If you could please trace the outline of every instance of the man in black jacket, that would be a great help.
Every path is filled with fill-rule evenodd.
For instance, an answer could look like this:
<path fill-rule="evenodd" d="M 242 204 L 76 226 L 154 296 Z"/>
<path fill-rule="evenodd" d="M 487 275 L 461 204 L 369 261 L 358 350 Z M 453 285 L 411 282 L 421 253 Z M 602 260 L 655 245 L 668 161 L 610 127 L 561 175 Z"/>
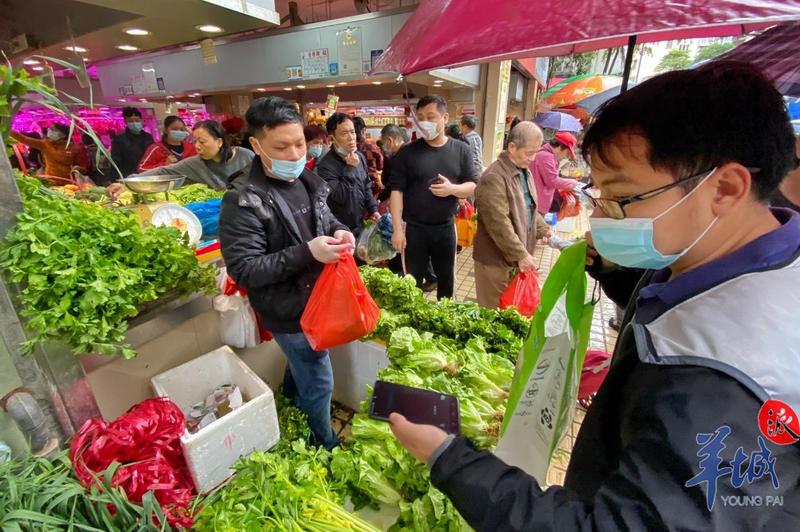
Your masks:
<path fill-rule="evenodd" d="M 365 213 L 376 221 L 380 218 L 375 198 L 372 193 L 372 185 L 368 172 L 365 156 L 356 149 L 356 132 L 352 118 L 344 113 L 335 113 L 327 119 L 326 128 L 333 143 L 332 148 L 319 162 L 315 170 L 327 183 L 331 190 L 327 203 L 335 217 L 349 227 L 357 237 L 361 232 Z"/>
<path fill-rule="evenodd" d="M 111 158 L 122 173 L 122 177 L 126 177 L 137 172 L 139 163 L 147 148 L 154 142 L 151 134 L 143 130 L 142 114 L 138 109 L 131 107 L 125 107 L 122 112 L 126 125 L 125 131 L 113 138 L 111 146 Z"/>
<path fill-rule="evenodd" d="M 592 167 L 594 213 L 591 219 L 591 242 L 606 262 L 597 276 L 622 305 L 630 299 L 609 374 L 585 417 L 572 454 L 564 485 L 545 489 L 533 478 L 487 452 L 478 452 L 464 438 L 448 436 L 435 427 L 413 424 L 394 413 L 391 418 L 393 432 L 414 455 L 432 465 L 432 483 L 449 496 L 466 520 L 477 530 L 587 531 L 592 530 L 800 530 L 800 422 L 800 337 L 797 314 L 800 303 L 800 217 L 788 210 L 770 209 L 767 202 L 794 163 L 792 131 L 781 95 L 759 71 L 743 63 L 713 62 L 698 69 L 668 73 L 652 79 L 608 102 L 584 137 L 583 149 Z M 637 279 L 637 267 L 648 271 Z"/>
<path fill-rule="evenodd" d="M 317 175 L 305 169 L 306 147 L 301 118 L 293 105 L 278 97 L 256 99 L 245 116 L 252 136 L 250 142 L 257 156 L 248 175 L 241 176 L 231 184 L 222 201 L 219 226 L 222 254 L 231 277 L 248 291 L 251 304 L 284 352 L 288 360 L 284 389 L 307 415 L 317 443 L 329 449 L 339 443 L 330 423 L 330 404 L 333 388 L 333 375 L 327 350 L 315 353 L 302 331 L 299 322 L 313 287 L 325 263 L 335 263 L 343 252 L 353 253 L 355 242 L 353 234 L 331 214 L 326 201 L 329 189 Z"/>

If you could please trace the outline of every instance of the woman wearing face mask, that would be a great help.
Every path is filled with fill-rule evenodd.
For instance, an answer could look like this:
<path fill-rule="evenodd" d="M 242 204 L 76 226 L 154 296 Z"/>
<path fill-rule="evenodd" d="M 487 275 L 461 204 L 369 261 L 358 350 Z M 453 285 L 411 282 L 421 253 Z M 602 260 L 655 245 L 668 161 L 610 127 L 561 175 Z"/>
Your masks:
<path fill-rule="evenodd" d="M 67 138 L 69 134 L 69 127 L 63 124 L 52 124 L 48 129 L 46 138 L 40 139 L 12 131 L 9 136 L 18 142 L 40 151 L 44 159 L 44 175 L 65 178 L 70 178 L 72 166 L 80 166 L 77 147 L 73 144 L 68 145 Z M 81 168 L 81 172 L 85 172 L 85 168 Z"/>
<path fill-rule="evenodd" d="M 152 144 L 144 154 L 139 164 L 139 171 L 145 171 L 175 163 L 196 154 L 195 146 L 189 139 L 190 134 L 181 118 L 172 114 L 164 119 L 164 132 L 160 141 Z"/>
<path fill-rule="evenodd" d="M 310 170 L 314 170 L 317 164 L 322 157 L 328 144 L 328 135 L 325 129 L 318 125 L 310 125 L 303 128 L 307 147 L 306 161 L 306 168 Z"/>
<path fill-rule="evenodd" d="M 135 176 L 161 175 L 181 175 L 186 177 L 186 183 L 200 183 L 216 190 L 224 190 L 232 178 L 246 172 L 254 157 L 254 153 L 247 148 L 239 147 L 232 147 L 224 131 L 218 122 L 211 120 L 206 120 L 196 124 L 192 133 L 194 138 L 197 154 L 172 164 L 137 174 Z M 109 186 L 109 194 L 115 196 L 125 187 L 120 181 Z"/>

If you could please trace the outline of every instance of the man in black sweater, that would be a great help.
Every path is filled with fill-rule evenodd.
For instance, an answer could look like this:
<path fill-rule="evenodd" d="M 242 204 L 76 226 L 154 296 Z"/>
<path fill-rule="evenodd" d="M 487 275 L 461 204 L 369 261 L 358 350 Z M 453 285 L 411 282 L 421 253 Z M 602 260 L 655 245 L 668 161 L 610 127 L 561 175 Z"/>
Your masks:
<path fill-rule="evenodd" d="M 596 208 L 590 221 L 591 242 L 605 262 L 595 274 L 619 305 L 628 304 L 610 370 L 588 412 L 577 437 L 563 486 L 544 488 L 534 478 L 485 451 L 476 451 L 465 438 L 448 436 L 436 427 L 411 423 L 397 413 L 390 416 L 393 432 L 410 452 L 431 466 L 431 482 L 451 499 L 463 517 L 477 530 L 597 531 L 714 530 L 800 530 L 800 385 L 800 338 L 797 311 L 800 306 L 800 217 L 789 209 L 769 208 L 769 200 L 795 162 L 792 130 L 783 99 L 770 80 L 748 64 L 721 61 L 652 78 L 607 103 L 584 136 L 583 151 L 592 166 L 590 197 Z"/>
<path fill-rule="evenodd" d="M 353 234 L 331 214 L 327 204 L 328 186 L 314 173 L 306 169 L 306 147 L 301 118 L 292 104 L 278 97 L 256 99 L 245 116 L 251 133 L 250 143 L 256 155 L 249 174 L 236 178 L 223 198 L 219 226 L 222 253 L 229 274 L 241 286 L 247 289 L 251 304 L 286 355 L 288 363 L 283 389 L 306 414 L 317 444 L 330 449 L 339 443 L 330 423 L 330 404 L 333 388 L 333 377 L 328 351 L 314 352 L 301 329 L 300 319 L 314 285 L 325 264 L 336 262 L 342 253 L 353 253 L 355 242 Z"/>
<path fill-rule="evenodd" d="M 131 107 L 125 107 L 122 112 L 127 127 L 124 132 L 114 137 L 111 146 L 111 156 L 113 161 L 122 173 L 122 177 L 126 177 L 137 172 L 139 163 L 148 147 L 154 143 L 152 135 L 143 130 L 142 114 L 138 109 Z"/>
<path fill-rule="evenodd" d="M 372 192 L 372 185 L 368 172 L 365 156 L 356 149 L 356 133 L 352 118 L 344 113 L 333 113 L 326 122 L 326 129 L 333 142 L 332 149 L 319 161 L 315 170 L 331 189 L 328 199 L 328 204 L 334 216 L 348 227 L 357 237 L 361 232 L 365 214 L 377 221 L 380 217 L 377 211 L 377 204 Z"/>
<path fill-rule="evenodd" d="M 394 226 L 392 242 L 398 253 L 404 253 L 408 272 L 416 279 L 418 287 L 422 287 L 429 261 L 438 280 L 437 298 L 452 298 L 454 290 L 456 244 L 455 217 L 459 207 L 458 198 L 467 198 L 473 195 L 479 175 L 468 144 L 452 140 L 445 135 L 445 127 L 449 119 L 446 102 L 440 95 L 421 97 L 416 107 L 416 124 L 422 138 L 403 147 L 392 161 L 389 185 L 391 189 L 390 206 Z"/>

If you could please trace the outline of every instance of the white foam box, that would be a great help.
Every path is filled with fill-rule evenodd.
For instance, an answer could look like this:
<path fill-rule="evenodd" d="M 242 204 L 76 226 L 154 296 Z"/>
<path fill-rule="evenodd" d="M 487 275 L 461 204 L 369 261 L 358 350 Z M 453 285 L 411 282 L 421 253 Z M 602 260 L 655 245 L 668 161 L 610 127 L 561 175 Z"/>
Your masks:
<path fill-rule="evenodd" d="M 372 341 L 365 342 L 357 341 L 335 347 L 330 349 L 330 357 L 334 378 L 334 398 L 354 410 L 358 411 L 360 402 L 367 398 L 367 385 L 373 386 L 379 370 L 388 366 L 389 362 L 386 352 L 386 346 Z"/>
<path fill-rule="evenodd" d="M 153 377 L 151 383 L 156 394 L 168 398 L 177 404 L 184 413 L 188 412 L 191 406 L 203 400 L 219 386 L 231 383 L 238 386 L 246 402 L 241 406 L 194 433 L 185 432 L 181 437 L 182 449 L 198 493 L 206 493 L 234 474 L 231 467 L 240 458 L 256 450 L 268 450 L 276 444 L 280 437 L 275 401 L 271 390 L 229 347 L 224 346 Z"/>

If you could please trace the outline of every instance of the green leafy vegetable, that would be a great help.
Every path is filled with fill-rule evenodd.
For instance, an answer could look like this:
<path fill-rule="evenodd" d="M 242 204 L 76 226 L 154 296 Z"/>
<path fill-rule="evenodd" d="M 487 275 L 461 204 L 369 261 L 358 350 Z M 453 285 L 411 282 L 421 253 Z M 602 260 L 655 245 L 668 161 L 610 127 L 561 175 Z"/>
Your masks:
<path fill-rule="evenodd" d="M 131 215 L 119 210 L 107 209 L 47 192 L 32 178 L 19 178 L 25 210 L 17 216 L 17 224 L 6 235 L 0 255 L 0 264 L 12 281 L 21 285 L 20 298 L 28 327 L 35 335 L 23 347 L 29 351 L 37 344 L 56 339 L 65 342 L 77 353 L 120 354 L 128 358 L 136 354 L 124 341 L 128 319 L 138 314 L 140 305 L 154 301 L 169 291 L 188 293 L 199 291 L 212 292 L 215 288 L 214 267 L 199 265 L 192 249 L 182 241 L 177 229 L 163 227 L 142 229 Z"/>
<path fill-rule="evenodd" d="M 189 184 L 174 190 L 170 192 L 170 199 L 184 205 L 189 203 L 206 201 L 220 198 L 224 195 L 224 191 L 216 191 L 203 184 Z"/>

